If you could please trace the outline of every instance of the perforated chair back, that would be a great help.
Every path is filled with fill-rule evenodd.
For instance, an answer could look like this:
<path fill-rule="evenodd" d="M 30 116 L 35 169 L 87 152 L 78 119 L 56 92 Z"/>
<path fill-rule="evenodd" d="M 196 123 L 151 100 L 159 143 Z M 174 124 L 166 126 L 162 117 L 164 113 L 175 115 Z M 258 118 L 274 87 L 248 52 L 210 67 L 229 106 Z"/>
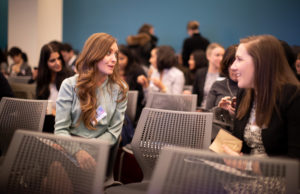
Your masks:
<path fill-rule="evenodd" d="M 136 112 L 137 106 L 138 95 L 138 91 L 136 90 L 129 90 L 128 93 L 128 99 L 126 113 L 127 114 L 129 118 L 132 122 L 135 121 Z"/>
<path fill-rule="evenodd" d="M 149 194 L 190 194 L 205 193 L 209 194 L 232 193 L 297 193 L 297 186 L 299 178 L 298 171 L 299 166 L 298 161 L 289 159 L 269 158 L 260 158 L 252 156 L 232 156 L 212 153 L 207 151 L 173 147 L 163 149 L 153 174 L 148 191 Z M 260 168 L 260 172 L 248 171 L 226 165 L 225 161 L 233 164 L 240 164 L 246 162 L 251 162 L 256 164 Z"/>
<path fill-rule="evenodd" d="M 169 110 L 186 111 L 192 111 L 192 112 L 196 111 L 197 103 L 197 95 L 193 94 L 189 95 L 185 94 L 169 94 L 157 92 L 152 92 L 154 93 L 149 93 L 147 100 L 146 106 L 144 107 L 152 108 Z"/>
<path fill-rule="evenodd" d="M 103 193 L 103 185 L 105 177 L 109 148 L 109 143 L 98 140 L 75 137 L 65 137 L 46 133 L 18 130 L 15 134 L 9 148 L 9 151 L 1 169 L 0 178 L 0 185 L 1 193 L 29 193 L 27 194 L 40 193 Z M 79 150 L 87 152 L 94 161 L 94 166 L 87 162 L 83 164 L 91 166 L 88 170 L 83 170 L 76 159 L 75 155 Z"/>
<path fill-rule="evenodd" d="M 135 157 L 143 172 L 144 177 L 143 181 L 151 180 L 150 179 L 156 160 L 162 147 L 167 146 L 174 146 L 174 145 L 192 148 L 204 149 L 208 149 L 210 144 L 212 124 L 212 113 L 188 112 L 178 111 L 162 110 L 158 109 L 144 108 L 140 118 L 131 144 Z"/>
<path fill-rule="evenodd" d="M 31 78 L 31 76 L 10 76 L 7 78 L 8 82 L 20 83 L 27 84 L 28 82 Z"/>
<path fill-rule="evenodd" d="M 13 92 L 15 96 L 15 97 L 25 99 L 35 99 L 36 97 L 36 84 L 29 84 L 14 82 L 10 82 L 10 85 Z"/>
<path fill-rule="evenodd" d="M 11 139 L 16 129 L 24 129 L 34 131 L 42 131 L 43 126 L 46 112 L 47 104 L 47 100 L 34 100 L 22 99 L 3 97 L 0 103 L 0 148 L 2 161 L 6 152 Z"/>

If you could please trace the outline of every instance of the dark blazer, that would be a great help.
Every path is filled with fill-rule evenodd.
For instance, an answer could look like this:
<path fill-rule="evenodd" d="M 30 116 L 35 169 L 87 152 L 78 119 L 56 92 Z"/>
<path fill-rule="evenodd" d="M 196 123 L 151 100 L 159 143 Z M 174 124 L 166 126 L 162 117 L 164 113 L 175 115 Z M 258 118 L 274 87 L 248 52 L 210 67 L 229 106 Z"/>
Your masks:
<path fill-rule="evenodd" d="M 197 102 L 197 106 L 200 107 L 203 99 L 204 91 L 204 86 L 206 78 L 207 72 L 208 72 L 208 68 L 200 68 L 196 73 L 196 74 L 193 86 L 193 94 L 197 94 L 198 97 Z"/>
<path fill-rule="evenodd" d="M 273 112 L 269 125 L 267 128 L 262 129 L 262 141 L 264 145 L 267 155 L 272 156 L 284 156 L 289 157 L 296 158 L 300 159 L 300 90 L 296 86 L 290 85 L 285 85 L 282 90 L 277 100 L 278 112 L 276 111 Z M 249 110 L 244 118 L 240 120 L 235 119 L 233 134 L 244 142 L 243 145 L 242 152 L 246 153 L 250 153 L 250 148 L 245 144 L 244 139 L 244 130 L 247 123 L 249 119 L 251 110 Z M 245 93 L 245 90 L 241 90 L 238 94 L 237 99 L 237 110 L 240 105 L 240 101 L 242 97 Z"/>
<path fill-rule="evenodd" d="M 189 66 L 188 63 L 189 58 L 191 53 L 196 50 L 201 50 L 205 51 L 208 45 L 209 45 L 209 41 L 205 38 L 199 33 L 196 33 L 191 36 L 193 37 L 186 38 L 184 41 L 182 51 L 182 55 L 183 65 L 187 67 Z"/>

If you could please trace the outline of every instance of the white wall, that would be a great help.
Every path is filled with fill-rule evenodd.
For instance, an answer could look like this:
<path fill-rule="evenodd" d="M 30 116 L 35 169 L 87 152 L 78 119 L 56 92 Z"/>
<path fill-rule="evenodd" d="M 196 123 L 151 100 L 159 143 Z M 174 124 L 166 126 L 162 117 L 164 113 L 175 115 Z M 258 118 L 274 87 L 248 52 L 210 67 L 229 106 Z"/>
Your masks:
<path fill-rule="evenodd" d="M 9 0 L 8 9 L 8 47 L 9 49 L 14 46 L 21 48 L 28 56 L 28 60 L 30 65 L 34 67 L 38 65 L 39 56 L 41 47 L 50 41 L 55 40 L 62 41 L 62 22 L 63 0 Z"/>

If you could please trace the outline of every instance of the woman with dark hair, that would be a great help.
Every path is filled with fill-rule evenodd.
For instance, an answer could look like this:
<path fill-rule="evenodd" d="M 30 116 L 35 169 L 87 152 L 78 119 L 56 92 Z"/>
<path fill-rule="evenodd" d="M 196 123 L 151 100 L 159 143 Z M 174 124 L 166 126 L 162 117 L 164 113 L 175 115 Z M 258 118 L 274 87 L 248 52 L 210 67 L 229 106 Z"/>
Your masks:
<path fill-rule="evenodd" d="M 208 60 L 206 58 L 205 52 L 202 50 L 196 50 L 192 52 L 188 61 L 189 67 L 188 79 L 187 79 L 185 84 L 188 85 L 193 85 L 195 78 L 197 70 L 201 68 L 205 68 L 208 67 Z"/>
<path fill-rule="evenodd" d="M 136 114 L 136 118 L 135 120 L 137 121 L 141 113 L 142 109 L 144 106 L 143 101 L 144 97 L 143 88 L 140 84 L 137 83 L 137 80 L 138 76 L 142 75 L 146 76 L 146 74 L 143 69 L 138 63 L 137 65 L 136 57 L 128 47 L 124 45 L 120 45 L 119 48 L 119 56 L 118 54 L 119 60 L 119 71 L 120 75 L 127 83 L 129 87 L 129 90 L 137 90 L 138 92 L 138 98 Z"/>
<path fill-rule="evenodd" d="M 282 156 L 300 159 L 300 122 L 299 118 L 300 110 L 300 85 L 289 65 L 284 53 L 284 50 L 279 40 L 270 35 L 261 35 L 259 36 L 251 36 L 240 40 L 236 53 L 236 58 L 231 68 L 237 76 L 238 84 L 239 88 L 244 88 L 237 94 L 236 116 L 233 133 L 236 137 L 240 138 L 243 142 L 242 152 L 259 156 Z M 225 152 L 234 155 L 239 155 L 240 153 L 235 152 L 227 146 L 223 146 Z M 256 166 L 248 163 L 243 167 L 255 170 Z"/>
<path fill-rule="evenodd" d="M 59 49 L 56 45 L 52 43 L 48 43 L 43 46 L 41 50 L 38 68 L 37 85 L 36 93 L 37 97 L 37 99 L 46 99 L 51 100 L 53 101 L 52 106 L 52 110 L 55 110 L 55 104 L 60 87 L 63 80 L 71 76 L 72 74 L 70 71 L 65 65 L 61 55 L 59 51 Z"/>
<path fill-rule="evenodd" d="M 13 64 L 9 67 L 9 72 L 10 76 L 31 76 L 32 74 L 31 68 L 27 63 L 27 55 L 24 53 L 23 53 L 21 49 L 17 47 L 13 47 L 9 50 L 8 54 L 12 59 L 13 60 Z"/>
<path fill-rule="evenodd" d="M 185 81 L 184 74 L 179 69 L 175 67 L 177 64 L 177 58 L 175 52 L 173 48 L 169 46 L 161 46 L 154 48 L 151 52 L 151 57 L 149 61 L 153 67 L 153 71 L 149 79 L 142 75 L 138 77 L 138 83 L 142 85 L 146 93 L 149 92 L 161 92 L 173 94 L 182 94 L 183 88 Z"/>
<path fill-rule="evenodd" d="M 222 60 L 220 69 L 221 71 L 221 75 L 225 76 L 224 80 L 214 82 L 209 92 L 206 103 L 206 109 L 209 110 L 219 105 L 221 107 L 227 110 L 233 115 L 235 110 L 231 110 L 227 105 L 227 99 L 232 100 L 230 99 L 235 98 L 238 91 L 237 81 L 237 77 L 235 73 L 230 68 L 233 63 L 235 59 L 235 54 L 237 46 L 238 45 L 233 45 L 229 47 L 228 47 L 225 52 Z"/>

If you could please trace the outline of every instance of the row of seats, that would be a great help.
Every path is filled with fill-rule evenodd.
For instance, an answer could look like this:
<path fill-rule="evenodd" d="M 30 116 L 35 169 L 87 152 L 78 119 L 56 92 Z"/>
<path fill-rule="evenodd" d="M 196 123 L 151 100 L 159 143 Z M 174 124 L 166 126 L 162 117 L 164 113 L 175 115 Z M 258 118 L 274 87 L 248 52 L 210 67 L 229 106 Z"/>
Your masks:
<path fill-rule="evenodd" d="M 231 157 L 204 152 L 210 144 L 213 114 L 209 113 L 165 110 L 149 108 L 144 108 L 139 121 L 131 144 L 133 153 L 142 169 L 144 176 L 142 183 L 124 185 L 106 188 L 106 193 L 157 193 L 202 193 L 206 191 L 210 193 L 228 193 L 239 186 L 222 181 L 233 177 L 237 183 L 246 176 L 246 188 L 250 191 L 274 191 L 274 188 L 283 188 L 287 191 L 296 191 L 298 180 L 298 164 L 290 160 L 261 159 L 245 157 Z M 105 179 L 109 151 L 100 152 L 99 147 L 104 143 L 100 141 L 98 146 L 93 146 L 94 141 L 75 138 L 65 138 L 48 134 L 21 131 L 16 133 L 0 171 L 1 177 L 1 191 L 5 190 L 9 193 L 32 193 L 44 191 L 53 188 L 57 189 L 57 193 L 75 192 L 90 193 L 102 193 L 105 185 Z M 87 173 L 81 171 L 71 153 L 79 147 L 88 148 L 94 157 L 97 164 L 102 170 L 97 169 Z M 230 160 L 237 161 L 258 161 L 263 167 L 264 171 L 260 174 L 250 175 L 235 168 L 231 168 L 223 163 Z M 186 154 L 180 159 L 174 156 L 169 159 L 163 159 L 178 154 Z M 11 114 L 16 119 L 21 117 L 13 110 Z M 60 180 L 60 177 L 69 177 L 64 180 L 54 182 L 49 180 Z M 89 184 L 84 182 L 80 177 L 85 177 Z M 179 179 L 176 174 L 188 178 Z M 250 185 L 257 185 L 259 187 L 247 186 L 247 182 Z M 182 167 L 176 165 L 183 161 Z M 273 179 L 261 179 L 265 176 Z M 269 190 L 257 190 L 265 187 Z M 263 184 L 259 186 L 255 181 Z M 162 149 L 167 151 L 159 153 Z M 198 165 L 200 170 L 195 170 Z M 288 177 L 292 177 L 292 182 Z M 27 140 L 22 141 L 23 137 Z M 34 138 L 27 137 L 32 135 Z M 214 157 L 218 158 L 216 162 Z M 176 173 L 171 175 L 167 173 Z M 79 184 L 81 182 L 86 184 Z"/>

